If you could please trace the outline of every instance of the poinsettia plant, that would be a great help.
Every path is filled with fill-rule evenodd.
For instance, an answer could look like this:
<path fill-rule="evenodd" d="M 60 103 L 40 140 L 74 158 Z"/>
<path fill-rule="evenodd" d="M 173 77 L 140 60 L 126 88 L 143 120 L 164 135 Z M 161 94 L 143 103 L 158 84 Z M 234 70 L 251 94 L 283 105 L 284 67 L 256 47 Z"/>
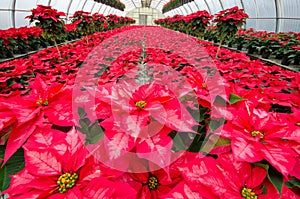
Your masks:
<path fill-rule="evenodd" d="M 72 17 L 72 22 L 76 27 L 77 32 L 81 35 L 86 35 L 91 34 L 94 30 L 93 31 L 94 26 L 93 23 L 93 19 L 89 12 L 80 11 L 76 11 Z"/>
<path fill-rule="evenodd" d="M 26 18 L 30 19 L 30 23 L 35 22 L 35 25 L 43 30 L 42 36 L 46 39 L 54 42 L 57 47 L 57 41 L 63 41 L 64 39 L 66 30 L 65 29 L 64 22 L 61 17 L 65 16 L 65 13 L 61 12 L 58 12 L 55 8 L 54 10 L 51 6 L 37 5 L 37 8 L 31 10 L 32 14 L 26 17 Z"/>
<path fill-rule="evenodd" d="M 240 9 L 236 6 L 231 8 L 220 11 L 219 13 L 215 15 L 213 22 L 214 22 L 216 27 L 217 27 L 217 36 L 220 42 L 220 47 L 224 41 L 232 41 L 238 30 L 238 28 L 242 26 L 246 22 L 246 18 L 248 18 L 248 16 L 244 11 L 244 9 Z M 218 57 L 218 52 L 217 55 Z"/>
<path fill-rule="evenodd" d="M 196 36 L 200 38 L 201 39 L 204 35 L 205 30 L 207 27 L 210 21 L 210 20 L 213 16 L 209 14 L 206 10 L 202 10 L 204 11 L 198 11 L 189 15 L 188 14 L 185 18 L 185 20 L 187 24 L 187 34 L 191 34 Z"/>

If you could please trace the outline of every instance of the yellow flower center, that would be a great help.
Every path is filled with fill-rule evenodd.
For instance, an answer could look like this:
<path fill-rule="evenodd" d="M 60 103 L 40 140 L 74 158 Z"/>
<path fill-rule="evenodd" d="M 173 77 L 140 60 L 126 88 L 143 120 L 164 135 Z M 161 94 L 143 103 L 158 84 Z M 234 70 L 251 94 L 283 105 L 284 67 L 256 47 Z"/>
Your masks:
<path fill-rule="evenodd" d="M 150 176 L 148 179 L 148 183 L 147 184 L 150 190 L 154 190 L 157 189 L 160 184 L 159 185 L 158 179 L 154 176 Z"/>
<path fill-rule="evenodd" d="M 300 122 L 298 122 L 297 121 L 296 126 L 300 126 Z"/>
<path fill-rule="evenodd" d="M 142 100 L 135 103 L 135 105 L 136 107 L 143 108 L 145 107 L 147 103 L 144 101 Z"/>
<path fill-rule="evenodd" d="M 206 88 L 207 86 L 207 84 L 206 83 L 202 83 L 202 88 Z"/>
<path fill-rule="evenodd" d="M 257 199 L 258 198 L 256 194 L 254 194 L 256 193 L 251 190 L 253 189 L 245 188 L 245 186 L 242 190 L 241 195 L 242 193 L 242 197 L 244 197 L 246 199 Z"/>
<path fill-rule="evenodd" d="M 36 102 L 36 104 L 46 106 L 49 104 L 48 100 L 47 98 L 44 102 L 42 98 L 38 98 L 40 99 Z"/>
<path fill-rule="evenodd" d="M 62 174 L 58 179 L 57 183 L 59 186 L 59 191 L 60 193 L 64 193 L 69 189 L 70 189 L 75 186 L 76 182 L 77 181 L 79 177 L 78 174 L 75 173 L 71 175 L 70 173 L 64 173 L 66 174 Z"/>
<path fill-rule="evenodd" d="M 259 131 L 252 131 L 251 134 L 253 137 L 256 137 L 258 134 L 261 139 L 265 138 L 264 137 L 264 134 Z"/>

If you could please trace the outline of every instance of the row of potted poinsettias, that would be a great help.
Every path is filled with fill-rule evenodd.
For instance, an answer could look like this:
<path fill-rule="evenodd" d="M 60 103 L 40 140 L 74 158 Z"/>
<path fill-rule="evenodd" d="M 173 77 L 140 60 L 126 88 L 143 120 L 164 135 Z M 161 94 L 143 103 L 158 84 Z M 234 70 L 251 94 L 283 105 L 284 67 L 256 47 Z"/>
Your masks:
<path fill-rule="evenodd" d="M 195 36 L 201 36 L 212 18 L 212 16 L 205 10 L 201 11 L 200 11 L 187 15 L 188 16 L 178 15 L 174 15 L 173 17 L 169 17 L 161 19 L 158 19 L 154 21 L 157 25 L 160 25 L 166 28 L 167 28 L 178 31 Z"/>
<path fill-rule="evenodd" d="M 186 16 L 180 15 L 173 15 L 175 16 L 156 20 L 155 23 L 164 27 L 174 30 L 186 33 L 201 39 L 204 37 L 211 37 L 219 41 L 219 47 L 216 56 L 220 55 L 219 54 L 220 48 L 223 42 L 233 42 L 235 38 L 237 32 L 240 27 L 245 23 L 248 16 L 244 11 L 245 10 L 236 6 L 223 10 L 218 13 L 214 15 L 210 15 L 207 11 L 199 11 Z M 212 24 L 214 28 L 209 27 L 208 24 Z"/>
<path fill-rule="evenodd" d="M 114 15 L 105 16 L 97 13 L 91 15 L 91 13 L 80 11 L 75 12 L 73 16 L 70 24 L 65 24 L 62 17 L 66 16 L 64 12 L 59 12 L 49 6 L 38 5 L 37 8 L 32 10 L 32 15 L 28 16 L 31 22 L 35 22 L 36 27 L 30 27 L 12 28 L 5 30 L 0 30 L 0 58 L 9 58 L 14 56 L 14 54 L 23 54 L 31 50 L 36 50 L 40 47 L 46 47 L 53 44 L 73 40 L 84 36 L 90 34 L 101 31 L 110 30 L 119 27 L 131 24 L 135 22 L 133 19 L 126 17 L 121 17 Z"/>
<path fill-rule="evenodd" d="M 274 55 L 276 59 L 281 59 L 281 64 L 287 65 L 291 62 L 299 66 L 300 56 L 300 33 L 289 32 L 287 33 L 282 32 L 278 33 L 262 31 L 255 31 L 252 29 L 248 30 L 240 30 L 237 35 L 236 42 L 239 43 L 240 47 L 243 45 L 246 46 L 249 53 L 256 53 L 261 54 L 263 58 L 268 58 L 272 55 Z"/>
<path fill-rule="evenodd" d="M 162 9 L 162 12 L 165 13 L 169 11 L 177 8 L 185 4 L 194 1 L 192 0 L 171 0 L 165 4 Z"/>
<path fill-rule="evenodd" d="M 89 44 L 83 39 L 70 44 L 59 46 L 61 54 L 54 48 L 47 48 L 26 58 L 0 64 L 3 88 L 0 92 L 0 116 L 0 134 L 1 138 L 0 155 L 2 167 L 0 171 L 6 182 L 0 181 L 0 192 L 9 194 L 11 198 L 82 198 L 87 199 L 110 198 L 205 198 L 209 199 L 228 198 L 265 199 L 274 198 L 299 198 L 299 133 L 300 129 L 299 116 L 299 73 L 283 70 L 278 66 L 270 67 L 257 60 L 251 60 L 244 54 L 221 48 L 217 60 L 215 57 L 218 50 L 212 43 L 200 41 L 159 27 L 141 27 L 131 26 L 90 35 Z M 150 78 L 148 82 L 140 83 L 141 66 L 145 67 Z M 25 77 L 26 85 L 10 80 Z M 141 49 L 141 40 L 147 44 L 145 49 Z M 174 46 L 174 38 L 179 45 Z M 11 84 L 4 86 L 7 80 Z"/>
<path fill-rule="evenodd" d="M 263 31 L 256 31 L 251 28 L 246 30 L 242 29 L 238 30 L 234 40 L 226 43 L 230 48 L 232 45 L 236 45 L 237 50 L 241 50 L 244 48 L 248 54 L 258 54 L 262 56 L 262 58 L 268 59 L 272 54 L 272 58 L 281 60 L 281 64 L 286 65 L 290 65 L 288 64 L 292 63 L 299 66 L 300 56 L 300 34 L 293 32 L 281 32 L 279 33 Z M 210 41 L 218 42 L 218 37 L 217 39 L 216 33 L 217 27 L 211 26 L 206 29 L 205 35 L 204 33 L 204 38 Z"/>
<path fill-rule="evenodd" d="M 299 66 L 300 56 L 300 34 L 292 32 L 284 33 L 282 32 L 278 33 L 263 31 L 255 31 L 252 29 L 247 30 L 239 29 L 245 22 L 245 20 L 248 16 L 243 11 L 243 9 L 238 9 L 238 6 L 221 11 L 215 15 L 211 15 L 206 11 L 199 11 L 186 16 L 180 15 L 173 15 L 175 16 L 156 20 L 155 23 L 164 27 L 191 35 L 209 40 L 219 44 L 226 43 L 230 46 L 234 44 L 236 45 L 238 50 L 240 50 L 244 47 L 246 48 L 249 54 L 257 53 L 263 56 L 261 58 L 269 58 L 271 54 L 277 59 L 281 59 L 281 64 L 286 65 L 293 63 Z"/>
<path fill-rule="evenodd" d="M 120 3 L 120 0 L 96 0 L 94 1 L 99 2 L 101 3 L 117 9 L 123 11 L 124 11 L 125 7 L 125 3 L 124 5 L 121 1 Z"/>

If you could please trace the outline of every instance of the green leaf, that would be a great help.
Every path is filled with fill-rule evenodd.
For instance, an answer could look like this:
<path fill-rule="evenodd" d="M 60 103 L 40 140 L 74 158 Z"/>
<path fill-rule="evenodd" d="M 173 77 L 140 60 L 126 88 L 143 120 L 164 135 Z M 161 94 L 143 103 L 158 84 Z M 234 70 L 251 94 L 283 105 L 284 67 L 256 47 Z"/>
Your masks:
<path fill-rule="evenodd" d="M 90 144 L 94 144 L 98 142 L 103 137 L 104 133 L 103 129 L 101 127 L 98 123 L 97 120 L 93 125 L 89 127 L 89 131 L 86 135 L 86 143 L 85 143 L 86 145 Z"/>
<path fill-rule="evenodd" d="M 215 99 L 213 104 L 226 105 L 227 104 L 225 99 L 218 95 L 217 95 Z"/>
<path fill-rule="evenodd" d="M 221 118 L 222 119 L 215 120 L 211 120 L 209 123 L 209 128 L 213 131 L 214 131 L 224 124 L 225 123 L 225 119 Z"/>
<path fill-rule="evenodd" d="M 219 146 L 223 146 L 230 145 L 231 144 L 231 140 L 229 139 L 224 138 L 220 137 L 217 142 L 216 141 L 215 147 Z"/>
<path fill-rule="evenodd" d="M 21 147 L 7 162 L 1 169 L 0 167 L 0 192 L 1 192 L 7 189 L 9 186 L 11 179 L 11 177 L 10 176 L 17 173 L 23 169 L 25 164 L 24 155 L 23 149 Z M 4 159 L 5 147 L 5 146 L 0 146 L 0 158 Z"/>
<path fill-rule="evenodd" d="M 234 104 L 240 101 L 245 100 L 245 99 L 238 96 L 234 94 L 230 94 L 230 96 L 229 100 L 230 104 Z"/>
<path fill-rule="evenodd" d="M 78 113 L 80 117 L 80 119 L 82 119 L 88 114 L 86 113 L 84 108 L 79 107 L 78 109 Z"/>
<path fill-rule="evenodd" d="M 80 119 L 79 123 L 81 127 L 80 130 L 82 133 L 87 134 L 89 130 L 89 126 L 91 122 L 90 121 L 88 118 L 83 118 L 85 119 Z"/>
<path fill-rule="evenodd" d="M 291 188 L 295 187 L 300 188 L 300 180 L 296 178 L 295 178 L 291 180 L 290 180 L 287 182 L 284 183 L 288 186 L 287 187 Z"/>
<path fill-rule="evenodd" d="M 268 164 L 262 163 L 254 163 L 255 166 L 259 166 L 265 168 L 263 169 L 267 170 L 267 176 L 270 181 L 280 194 L 280 195 L 282 194 L 282 190 L 284 181 L 283 176 L 280 172 L 276 171 L 278 170 L 272 166 Z"/>
<path fill-rule="evenodd" d="M 283 184 L 284 183 L 283 179 L 283 175 L 274 168 L 275 167 L 270 166 L 268 170 L 268 174 L 267 176 L 270 181 L 274 186 L 280 194 L 281 196 L 282 192 Z"/>

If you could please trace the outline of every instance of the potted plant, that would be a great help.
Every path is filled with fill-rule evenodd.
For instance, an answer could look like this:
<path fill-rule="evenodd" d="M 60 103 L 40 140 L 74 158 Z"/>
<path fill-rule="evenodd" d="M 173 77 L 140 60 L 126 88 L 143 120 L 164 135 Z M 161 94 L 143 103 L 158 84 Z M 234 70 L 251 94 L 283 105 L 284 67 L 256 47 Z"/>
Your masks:
<path fill-rule="evenodd" d="M 54 9 L 50 6 L 37 5 L 37 9 L 32 9 L 32 14 L 25 18 L 29 18 L 31 23 L 35 21 L 35 25 L 43 30 L 42 35 L 46 40 L 52 41 L 55 45 L 59 54 L 60 54 L 60 52 L 57 46 L 58 41 L 59 42 L 64 41 L 66 35 L 65 22 L 60 18 L 66 14 L 62 12 L 59 12 L 55 9 Z"/>
<path fill-rule="evenodd" d="M 213 17 L 205 10 L 203 11 L 199 11 L 186 16 L 184 19 L 187 25 L 186 30 L 187 34 L 194 34 L 192 35 L 202 39 L 204 35 L 204 33 L 208 25 L 210 20 Z"/>
<path fill-rule="evenodd" d="M 215 24 L 217 28 L 217 30 L 216 34 L 219 41 L 220 41 L 218 50 L 216 56 L 218 56 L 219 51 L 222 44 L 225 40 L 229 42 L 233 41 L 238 30 L 245 22 L 246 18 L 248 18 L 248 14 L 244 13 L 244 9 L 239 9 L 236 5 L 235 7 L 224 10 L 215 15 L 215 17 L 213 21 Z"/>

